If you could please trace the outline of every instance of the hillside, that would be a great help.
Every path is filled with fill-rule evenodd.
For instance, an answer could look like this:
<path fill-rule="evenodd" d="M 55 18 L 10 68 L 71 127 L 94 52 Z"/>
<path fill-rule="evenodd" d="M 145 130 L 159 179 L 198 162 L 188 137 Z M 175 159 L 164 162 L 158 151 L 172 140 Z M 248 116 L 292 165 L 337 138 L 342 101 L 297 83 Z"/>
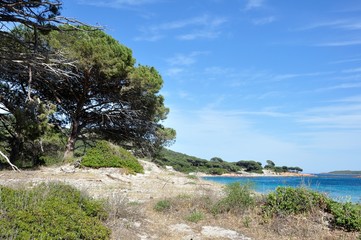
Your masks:
<path fill-rule="evenodd" d="M 207 174 L 218 175 L 227 174 L 250 173 L 263 174 L 266 172 L 270 174 L 296 173 L 302 172 L 302 169 L 298 167 L 276 166 L 274 162 L 270 160 L 267 160 L 267 164 L 263 167 L 261 162 L 253 160 L 241 160 L 237 162 L 228 162 L 218 157 L 214 157 L 208 160 L 173 151 L 168 149 L 163 148 L 157 158 L 152 161 L 161 166 L 172 166 L 176 170 L 184 173 L 197 172 L 201 172 Z"/>
<path fill-rule="evenodd" d="M 159 156 L 153 161 L 160 166 L 171 166 L 177 171 L 186 173 L 195 172 L 202 172 L 210 174 L 220 174 L 240 171 L 242 169 L 234 163 L 226 162 L 219 158 L 214 158 L 210 161 L 178 152 L 163 148 Z"/>

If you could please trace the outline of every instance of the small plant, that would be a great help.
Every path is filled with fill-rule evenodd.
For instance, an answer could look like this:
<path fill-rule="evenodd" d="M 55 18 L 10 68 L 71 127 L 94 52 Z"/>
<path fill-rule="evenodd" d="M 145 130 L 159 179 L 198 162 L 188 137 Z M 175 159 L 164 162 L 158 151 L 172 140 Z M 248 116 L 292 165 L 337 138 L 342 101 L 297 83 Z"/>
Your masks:
<path fill-rule="evenodd" d="M 193 212 L 189 215 L 186 217 L 186 220 L 191 222 L 196 223 L 204 219 L 204 214 L 201 212 L 195 211 Z"/>
<path fill-rule="evenodd" d="M 195 175 L 187 175 L 187 178 L 194 180 L 198 180 L 199 178 Z"/>
<path fill-rule="evenodd" d="M 142 166 L 138 161 L 131 153 L 124 149 L 118 146 L 116 146 L 106 141 L 102 140 L 103 141 L 98 141 L 94 147 L 89 149 L 86 154 L 83 158 L 82 163 L 83 166 L 95 168 L 108 167 L 113 167 L 126 168 L 131 173 L 144 173 L 144 170 Z"/>
<path fill-rule="evenodd" d="M 227 185 L 226 190 L 226 196 L 218 202 L 213 206 L 213 212 L 214 214 L 227 212 L 238 213 L 243 213 L 251 207 L 254 206 L 255 202 L 254 198 L 251 193 L 251 184 L 247 184 L 241 185 L 241 184 L 237 182 Z"/>
<path fill-rule="evenodd" d="M 251 219 L 249 216 L 245 216 L 245 218 L 243 220 L 243 225 L 248 228 L 250 227 Z"/>
<path fill-rule="evenodd" d="M 170 209 L 171 207 L 171 202 L 168 200 L 160 200 L 162 201 L 158 201 L 154 207 L 154 211 L 155 210 L 159 212 L 164 212 Z"/>

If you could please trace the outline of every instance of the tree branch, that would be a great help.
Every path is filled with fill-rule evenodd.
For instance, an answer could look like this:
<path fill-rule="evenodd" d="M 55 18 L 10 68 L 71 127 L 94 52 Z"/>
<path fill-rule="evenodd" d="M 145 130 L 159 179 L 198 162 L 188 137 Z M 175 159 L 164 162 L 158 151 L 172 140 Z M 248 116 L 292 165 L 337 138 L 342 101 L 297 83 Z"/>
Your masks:
<path fill-rule="evenodd" d="M 10 166 L 11 166 L 14 171 L 16 171 L 20 172 L 20 169 L 19 171 L 18 167 L 11 163 L 11 162 L 7 156 L 3 153 L 1 152 L 3 151 L 0 151 L 0 155 L 5 158 L 5 159 Z"/>

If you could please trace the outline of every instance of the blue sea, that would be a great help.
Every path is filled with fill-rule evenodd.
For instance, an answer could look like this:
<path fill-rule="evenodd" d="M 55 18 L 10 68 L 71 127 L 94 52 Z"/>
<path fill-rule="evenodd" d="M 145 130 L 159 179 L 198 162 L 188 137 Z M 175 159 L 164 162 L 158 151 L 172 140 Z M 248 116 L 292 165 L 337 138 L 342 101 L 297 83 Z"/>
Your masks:
<path fill-rule="evenodd" d="M 227 184 L 237 182 L 245 183 L 249 182 L 253 183 L 254 191 L 262 193 L 268 193 L 275 190 L 279 186 L 286 186 L 297 187 L 304 186 L 320 192 L 326 193 L 330 197 L 337 201 L 345 202 L 346 201 L 350 201 L 358 203 L 361 203 L 361 179 L 354 175 L 317 174 L 311 177 L 268 177 L 264 176 L 260 177 L 237 177 L 213 176 L 203 177 L 203 179 L 216 182 L 223 184 Z"/>

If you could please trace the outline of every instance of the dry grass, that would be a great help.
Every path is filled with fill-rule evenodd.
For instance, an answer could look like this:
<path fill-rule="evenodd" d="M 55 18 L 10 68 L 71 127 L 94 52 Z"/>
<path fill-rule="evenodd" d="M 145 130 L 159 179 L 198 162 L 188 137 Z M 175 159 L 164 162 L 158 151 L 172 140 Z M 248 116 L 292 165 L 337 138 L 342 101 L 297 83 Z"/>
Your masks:
<path fill-rule="evenodd" d="M 160 212 L 154 211 L 154 206 L 159 200 L 155 200 L 148 204 L 146 210 L 147 216 L 158 224 L 152 226 L 154 231 L 159 233 L 159 239 L 179 239 L 175 232 L 169 232 L 168 226 L 178 223 L 184 223 L 192 227 L 195 231 L 200 231 L 202 226 L 218 226 L 227 229 L 231 229 L 243 234 L 253 239 L 283 240 L 290 239 L 301 240 L 318 239 L 337 240 L 341 239 L 348 240 L 354 240 L 358 238 L 359 234 L 355 232 L 347 232 L 340 230 L 330 229 L 328 225 L 329 215 L 319 212 L 315 212 L 309 215 L 278 216 L 267 220 L 262 215 L 261 207 L 257 205 L 253 208 L 241 214 L 240 213 L 234 214 L 230 213 L 212 214 L 212 206 L 220 200 L 220 196 L 208 191 L 198 192 L 194 195 L 182 195 L 166 199 L 171 203 L 171 207 L 165 211 Z M 203 213 L 203 219 L 197 222 L 187 221 L 188 216 L 193 212 Z"/>
<path fill-rule="evenodd" d="M 107 209 L 109 213 L 109 216 L 106 222 L 106 226 L 112 230 L 112 239 L 124 239 L 135 240 L 139 239 L 140 228 L 144 225 L 142 208 L 142 204 L 137 202 L 131 202 L 125 197 L 119 194 L 115 194 L 108 198 L 106 202 Z"/>

